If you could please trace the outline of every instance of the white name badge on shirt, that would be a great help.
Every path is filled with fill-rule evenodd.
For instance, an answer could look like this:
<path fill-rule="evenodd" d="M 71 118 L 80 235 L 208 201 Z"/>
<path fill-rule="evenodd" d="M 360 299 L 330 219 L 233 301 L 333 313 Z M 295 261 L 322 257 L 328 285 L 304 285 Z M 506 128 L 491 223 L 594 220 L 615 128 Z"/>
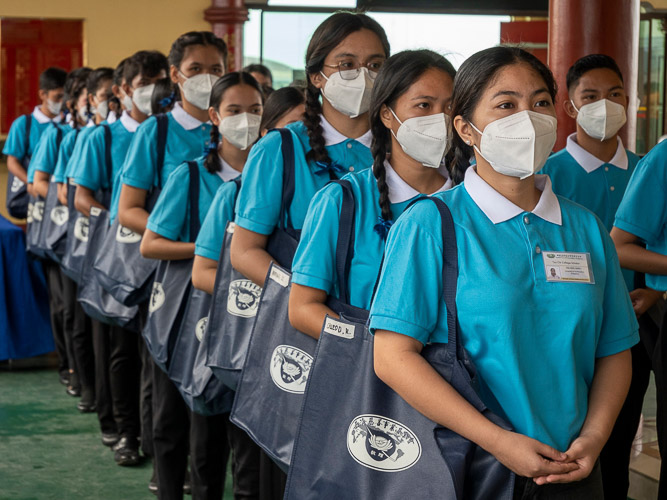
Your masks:
<path fill-rule="evenodd" d="M 590 253 L 561 252 L 543 251 L 542 253 L 545 269 L 546 278 L 548 282 L 569 282 L 594 284 L 595 282 L 592 270 L 590 257 Z"/>

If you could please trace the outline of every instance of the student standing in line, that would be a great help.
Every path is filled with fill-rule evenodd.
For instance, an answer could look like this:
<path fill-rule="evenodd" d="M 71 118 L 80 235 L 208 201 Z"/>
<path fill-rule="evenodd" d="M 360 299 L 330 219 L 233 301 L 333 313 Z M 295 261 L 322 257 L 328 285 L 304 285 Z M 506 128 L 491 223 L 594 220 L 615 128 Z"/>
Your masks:
<path fill-rule="evenodd" d="M 285 87 L 272 92 L 268 97 L 265 97 L 264 109 L 260 126 L 260 135 L 263 137 L 270 130 L 274 128 L 282 128 L 290 124 L 298 121 L 302 121 L 305 111 L 305 95 L 303 90 L 292 87 Z"/>
<path fill-rule="evenodd" d="M 85 109 L 87 96 L 86 81 L 92 70 L 84 67 L 74 70 L 68 75 L 64 88 L 64 101 L 69 117 L 67 124 L 59 124 L 58 128 L 52 127 L 46 130 L 31 161 L 28 171 L 28 181 L 33 184 L 34 193 L 46 198 L 51 178 L 60 162 L 67 162 L 72 151 L 75 137 L 79 130 L 88 123 L 88 117 L 85 111 L 79 113 L 79 109 Z M 77 315 L 76 291 L 75 284 L 55 265 L 51 272 L 52 293 L 62 293 L 63 313 L 63 321 L 70 376 L 67 386 L 67 393 L 76 397 L 81 396 L 82 384 L 86 389 L 87 400 L 94 400 L 94 382 L 89 378 L 90 370 L 81 376 L 82 367 L 78 366 L 72 342 L 76 330 L 86 331 L 85 316 L 82 310 Z M 60 185 L 57 190 L 60 196 Z"/>
<path fill-rule="evenodd" d="M 262 106 L 261 88 L 250 74 L 234 72 L 224 76 L 215 83 L 211 92 L 209 116 L 213 125 L 211 134 L 210 153 L 195 160 L 199 173 L 199 225 L 203 221 L 220 186 L 237 177 L 241 171 L 245 162 L 246 152 L 259 135 Z M 141 246 L 141 252 L 145 257 L 166 260 L 180 260 L 194 257 L 196 235 L 190 234 L 191 220 L 189 191 L 190 169 L 189 164 L 183 164 L 172 173 L 148 221 Z M 193 496 L 212 498 L 222 498 L 230 441 L 239 444 L 238 436 L 242 437 L 242 431 L 229 423 L 229 414 L 216 415 L 206 417 L 190 411 L 191 430 L 190 445 Z M 219 155 L 220 150 L 226 151 L 229 162 Z M 256 478 L 249 479 L 250 486 L 256 486 Z"/>
<path fill-rule="evenodd" d="M 556 139 L 555 97 L 556 85 L 550 70 L 534 56 L 518 48 L 496 47 L 473 54 L 459 69 L 455 80 L 452 110 L 457 155 L 462 160 L 474 157 L 477 163 L 466 170 L 464 184 L 435 196 L 451 208 L 456 233 L 458 266 L 456 301 L 461 341 L 477 370 L 480 397 L 489 409 L 509 421 L 515 431 L 504 430 L 480 413 L 446 382 L 420 354 L 425 343 L 447 343 L 447 313 L 443 299 L 443 237 L 440 215 L 433 203 L 423 201 L 408 209 L 391 229 L 377 294 L 371 307 L 370 328 L 375 334 L 375 370 L 380 378 L 423 414 L 480 446 L 517 474 L 514 498 L 603 498 L 598 456 L 607 439 L 628 391 L 631 368 L 630 349 L 638 340 L 637 325 L 613 245 L 605 227 L 590 211 L 553 193 L 548 176 L 534 176 L 543 167 Z M 568 264 L 559 280 L 546 275 L 554 260 Z"/>
<path fill-rule="evenodd" d="M 645 274 L 646 286 L 653 290 L 664 292 L 667 288 L 667 200 L 665 193 L 667 182 L 667 140 L 655 146 L 639 163 L 631 178 L 622 201 L 618 209 L 611 234 L 617 249 L 621 266 Z M 630 428 L 636 429 L 641 413 L 643 397 L 649 384 L 650 370 L 654 372 L 656 388 L 657 409 L 656 422 L 659 447 L 662 455 L 667 448 L 667 431 L 665 371 L 667 367 L 665 340 L 665 312 L 658 323 L 661 327 L 653 331 L 651 335 L 642 335 L 643 350 L 637 346 L 633 351 L 633 375 L 632 386 L 637 389 L 626 402 L 628 420 L 625 439 L 619 443 L 618 454 L 630 453 L 632 440 Z M 617 491 L 610 491 L 609 497 L 613 499 L 622 497 L 628 490 L 628 457 L 619 456 L 616 465 L 617 477 L 611 483 L 616 485 Z M 664 460 L 661 465 L 658 498 L 667 498 L 667 464 Z"/>
<path fill-rule="evenodd" d="M 286 210 L 286 216 L 297 232 L 302 228 L 308 206 L 314 194 L 333 178 L 341 177 L 345 173 L 366 169 L 373 163 L 370 151 L 371 136 L 368 119 L 370 96 L 376 75 L 391 51 L 384 29 L 375 20 L 363 14 L 341 12 L 330 16 L 317 28 L 310 41 L 306 54 L 306 71 L 308 79 L 304 120 L 285 127 L 291 132 L 294 149 L 294 165 L 285 165 L 281 154 L 282 143 L 281 134 L 269 133 L 253 147 L 243 172 L 241 189 L 237 198 L 235 228 L 231 246 L 231 261 L 235 269 L 259 286 L 263 286 L 267 272 L 274 258 L 266 250 L 269 236 L 279 224 L 281 202 L 283 173 L 285 168 L 294 168 L 296 190 L 291 204 Z M 287 476 L 271 462 L 262 465 L 267 474 L 261 480 L 263 484 L 273 485 L 266 498 L 282 498 Z"/>
<path fill-rule="evenodd" d="M 403 51 L 390 57 L 380 71 L 374 85 L 370 108 L 373 162 L 373 168 L 356 174 L 349 174 L 343 177 L 351 183 L 355 198 L 354 251 L 349 270 L 349 294 L 351 305 L 364 309 L 369 308 L 380 267 L 388 228 L 415 197 L 450 189 L 452 183 L 443 158 L 451 143 L 449 117 L 455 70 L 445 58 L 429 50 Z M 318 339 L 326 315 L 337 317 L 339 312 L 332 310 L 325 304 L 329 295 L 341 298 L 336 269 L 336 255 L 341 207 L 343 202 L 343 188 L 331 183 L 316 194 L 309 207 L 298 249 L 294 259 L 289 314 L 291 324 L 300 331 Z"/>
<path fill-rule="evenodd" d="M 269 68 L 262 64 L 250 64 L 243 69 L 243 71 L 250 73 L 257 81 L 261 86 L 266 97 L 267 97 L 274 92 L 273 85 L 273 77 L 271 72 Z"/>
<path fill-rule="evenodd" d="M 64 87 L 67 80 L 67 72 L 57 67 L 50 67 L 40 74 L 39 81 L 39 97 L 42 104 L 35 107 L 31 114 L 18 117 L 12 124 L 2 152 L 7 156 L 7 163 L 9 171 L 24 184 L 28 184 L 28 170 L 23 167 L 24 160 L 33 156 L 43 135 L 50 127 L 55 130 L 62 120 L 62 107 L 64 96 Z M 60 276 L 60 271 L 57 265 L 50 261 L 44 261 L 43 265 L 49 294 L 50 321 L 59 362 L 58 369 L 61 383 L 65 385 L 69 384 L 69 361 L 67 353 L 63 315 L 63 307 L 62 286 Z M 30 120 L 29 135 L 24 134 L 28 128 L 27 120 Z"/>
<path fill-rule="evenodd" d="M 563 103 L 564 109 L 577 123 L 577 132 L 570 135 L 565 148 L 549 158 L 543 170 L 550 178 L 555 192 L 586 207 L 600 217 L 607 229 L 611 230 L 615 215 L 639 157 L 625 149 L 618 133 L 626 121 L 626 110 L 629 99 L 625 91 L 622 73 L 613 58 L 602 54 L 591 54 L 578 59 L 568 71 L 566 79 L 569 100 Z M 641 414 L 641 409 L 650 371 L 650 364 L 642 341 L 632 348 L 633 374 L 628 396 L 610 437 L 601 454 L 600 460 L 605 498 L 626 498 L 629 482 L 629 464 L 631 449 Z M 635 273 L 628 269 L 622 269 L 639 320 L 641 337 L 654 337 L 659 327 L 646 311 L 662 294 L 635 284 Z"/>
<path fill-rule="evenodd" d="M 170 175 L 183 162 L 200 157 L 209 143 L 210 129 L 208 107 L 212 85 L 225 73 L 226 45 L 222 40 L 209 32 L 189 32 L 179 37 L 172 46 L 169 56 L 171 81 L 180 89 L 180 100 L 167 115 L 168 126 L 163 168 L 160 177 L 157 171 L 157 119 L 153 118 L 147 120 L 138 128 L 132 141 L 121 174 L 121 188 L 118 209 L 119 222 L 137 233 L 144 234 L 149 215 L 146 209 L 148 191 L 165 186 Z M 187 459 L 189 422 L 187 409 L 178 391 L 166 374 L 153 363 L 153 421 L 154 461 L 157 473 L 158 496 L 162 499 L 182 498 Z M 150 113 L 152 89 L 146 100 L 134 93 L 133 102 L 146 114 Z"/>
<path fill-rule="evenodd" d="M 114 459 L 118 465 L 137 465 L 139 461 L 140 411 L 139 407 L 140 371 L 141 367 L 140 348 L 143 342 L 136 332 L 106 325 L 99 325 L 98 353 L 103 359 L 96 359 L 97 372 L 106 371 L 114 418 L 118 431 L 119 444 L 114 447 Z M 75 169 L 73 178 L 77 186 L 75 201 L 76 209 L 88 217 L 92 206 L 110 210 L 110 223 L 115 218 L 119 184 L 116 182 L 132 138 L 140 123 L 146 120 L 147 116 L 134 106 L 130 111 L 124 110 L 120 119 L 111 124 L 96 128 L 89 136 L 81 151 L 81 157 Z M 151 84 L 167 75 L 168 67 L 166 56 L 156 51 L 140 51 L 122 62 L 113 74 L 121 73 L 120 88 L 129 81 L 128 90 Z M 112 174 L 108 179 L 105 158 L 106 144 L 105 126 L 110 131 Z M 110 207 L 105 207 L 94 195 L 99 190 L 111 191 L 113 201 Z"/>

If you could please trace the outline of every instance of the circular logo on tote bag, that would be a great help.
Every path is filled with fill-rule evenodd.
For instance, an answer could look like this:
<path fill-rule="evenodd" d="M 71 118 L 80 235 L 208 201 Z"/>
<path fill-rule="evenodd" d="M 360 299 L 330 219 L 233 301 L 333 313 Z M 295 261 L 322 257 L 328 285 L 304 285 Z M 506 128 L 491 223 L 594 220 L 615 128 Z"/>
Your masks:
<path fill-rule="evenodd" d="M 28 206 L 26 219 L 28 224 L 32 223 L 33 221 L 33 215 L 34 207 L 33 203 L 29 203 Z"/>
<path fill-rule="evenodd" d="M 18 178 L 14 176 L 10 190 L 14 193 L 19 191 L 25 184 L 25 183 Z"/>
<path fill-rule="evenodd" d="M 196 323 L 195 328 L 195 333 L 196 337 L 200 343 L 202 341 L 207 328 L 208 322 L 208 316 L 207 316 L 203 318 L 202 318 Z"/>
<path fill-rule="evenodd" d="M 63 226 L 67 221 L 69 217 L 69 209 L 65 206 L 57 206 L 52 209 L 50 214 L 50 218 L 53 223 L 58 226 Z"/>
<path fill-rule="evenodd" d="M 89 233 L 89 221 L 88 217 L 80 217 L 75 221 L 74 232 L 74 236 L 79 240 L 83 242 L 87 242 Z"/>
<path fill-rule="evenodd" d="M 393 472 L 405 470 L 413 466 L 420 459 L 422 451 L 421 444 L 416 436 L 409 428 L 397 421 L 383 417 L 379 415 L 365 414 L 354 418 L 349 427 L 347 437 L 347 447 L 350 454 L 359 464 L 378 471 Z"/>
<path fill-rule="evenodd" d="M 262 289 L 250 280 L 244 279 L 231 281 L 229 288 L 227 306 L 227 310 L 231 315 L 247 318 L 256 316 L 258 307 L 259 299 Z"/>
<path fill-rule="evenodd" d="M 274 383 L 281 389 L 287 392 L 298 394 L 304 393 L 313 358 L 308 354 L 300 349 L 287 345 L 280 345 L 275 348 L 271 358 L 270 371 L 271 377 Z"/>
<path fill-rule="evenodd" d="M 129 244 L 136 243 L 142 240 L 141 234 L 135 232 L 130 229 L 123 226 L 119 224 L 116 235 L 116 241 L 120 243 Z"/>
<path fill-rule="evenodd" d="M 150 299 L 149 308 L 149 312 L 154 312 L 161 308 L 165 301 L 165 293 L 162 284 L 158 282 L 154 282 Z"/>
<path fill-rule="evenodd" d="M 38 222 L 43 220 L 44 208 L 44 202 L 42 201 L 37 201 L 33 206 L 33 217 L 34 221 L 38 221 Z"/>

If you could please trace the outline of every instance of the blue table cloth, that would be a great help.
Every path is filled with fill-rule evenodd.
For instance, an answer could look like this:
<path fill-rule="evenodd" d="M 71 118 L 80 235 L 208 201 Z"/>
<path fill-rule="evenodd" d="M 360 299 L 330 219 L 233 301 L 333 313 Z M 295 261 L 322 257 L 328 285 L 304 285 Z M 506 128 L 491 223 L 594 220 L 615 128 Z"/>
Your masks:
<path fill-rule="evenodd" d="M 0 215 L 0 360 L 26 358 L 54 351 L 54 344 L 50 325 L 47 287 L 41 264 L 27 256 L 25 246 L 25 234 L 22 230 Z"/>

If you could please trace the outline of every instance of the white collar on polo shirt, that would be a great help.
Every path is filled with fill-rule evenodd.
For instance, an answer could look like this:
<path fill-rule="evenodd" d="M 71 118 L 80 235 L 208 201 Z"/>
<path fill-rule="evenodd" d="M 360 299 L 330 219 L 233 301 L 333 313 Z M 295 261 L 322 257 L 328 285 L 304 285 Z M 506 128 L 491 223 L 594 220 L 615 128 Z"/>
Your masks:
<path fill-rule="evenodd" d="M 55 118 L 52 119 L 47 116 L 41 111 L 40 106 L 36 106 L 32 112 L 32 116 L 36 119 L 38 123 L 43 124 L 50 122 L 59 123 L 62 119 L 62 114 L 58 114 Z"/>
<path fill-rule="evenodd" d="M 127 110 L 124 110 L 122 114 L 120 119 L 121 123 L 129 133 L 135 133 L 140 123 L 130 116 Z"/>
<path fill-rule="evenodd" d="M 179 125 L 180 125 L 186 130 L 192 130 L 200 126 L 204 123 L 186 112 L 182 107 L 181 103 L 177 102 L 174 106 L 171 112 L 173 117 Z"/>
<path fill-rule="evenodd" d="M 471 166 L 466 171 L 464 181 L 464 187 L 475 203 L 494 224 L 507 221 L 524 212 L 525 211 L 513 203 L 499 193 L 487 183 L 477 174 L 475 166 Z M 547 175 L 535 175 L 535 187 L 542 192 L 538 202 L 532 213 L 546 221 L 558 225 L 562 225 L 562 218 L 559 201 L 552 189 L 551 181 Z"/>
<path fill-rule="evenodd" d="M 323 137 L 325 142 L 325 146 L 330 146 L 338 144 L 350 139 L 334 128 L 326 119 L 323 115 L 320 115 L 321 121 L 321 125 L 323 129 Z M 370 129 L 364 134 L 355 140 L 370 149 L 372 136 Z"/>
<path fill-rule="evenodd" d="M 223 159 L 222 156 L 218 155 L 221 165 L 221 171 L 215 173 L 225 182 L 232 180 L 242 174 L 236 170 Z"/>
<path fill-rule="evenodd" d="M 421 194 L 402 179 L 391 166 L 388 160 L 385 160 L 384 164 L 386 172 L 386 181 L 388 188 L 388 193 L 389 199 L 392 204 L 402 203 L 411 199 Z M 433 194 L 447 190 L 451 188 L 453 184 L 448 172 L 444 163 L 442 163 L 438 170 L 442 176 L 446 179 L 445 183 L 437 190 Z"/>
<path fill-rule="evenodd" d="M 576 132 L 568 136 L 566 146 L 567 151 L 587 173 L 591 173 L 606 163 L 612 164 L 614 166 L 623 170 L 628 170 L 628 158 L 621 138 L 617 136 L 618 144 L 615 155 L 609 162 L 605 162 L 599 159 L 587 151 L 576 142 Z"/>

